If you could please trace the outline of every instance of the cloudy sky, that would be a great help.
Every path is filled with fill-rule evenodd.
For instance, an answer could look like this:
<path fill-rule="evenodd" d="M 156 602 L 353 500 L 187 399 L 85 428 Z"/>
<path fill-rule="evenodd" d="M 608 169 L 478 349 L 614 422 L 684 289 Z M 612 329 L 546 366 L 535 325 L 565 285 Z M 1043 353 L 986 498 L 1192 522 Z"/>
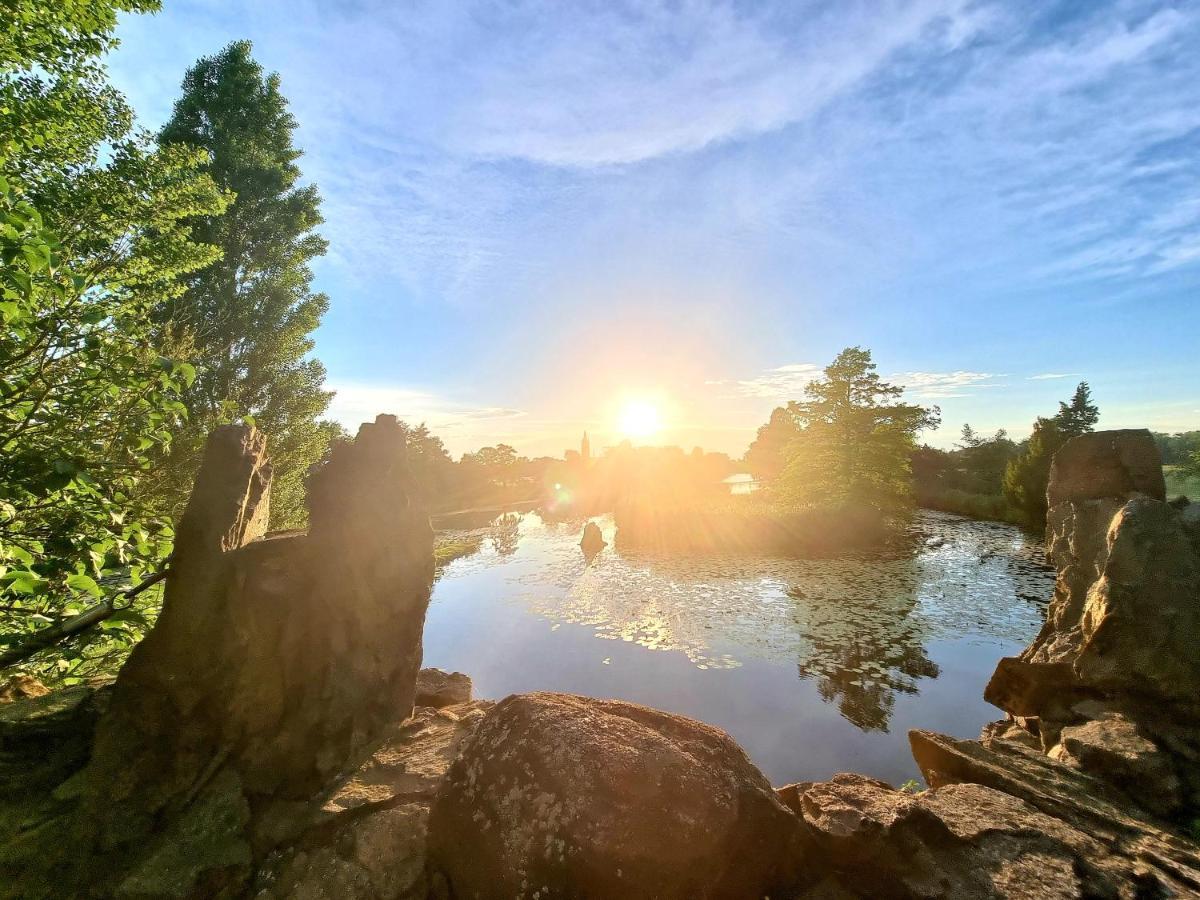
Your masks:
<path fill-rule="evenodd" d="M 975 2 L 944 0 L 747 3 L 663 2 L 394 3 L 389 0 L 165 0 L 162 14 L 124 19 L 110 71 L 149 128 L 167 118 L 187 65 L 234 39 L 249 38 L 263 66 L 279 72 L 299 125 L 305 175 L 321 187 L 330 249 L 316 275 L 333 306 L 316 339 L 337 396 L 332 413 L 350 427 L 382 410 L 429 422 L 456 452 L 505 439 L 527 453 L 559 452 L 587 427 L 601 444 L 618 439 L 616 413 L 628 397 L 656 403 L 668 424 L 660 440 L 741 453 L 772 407 L 791 397 L 845 345 L 870 347 L 882 373 L 943 410 L 944 426 L 930 441 L 950 443 L 963 423 L 1021 434 L 1086 377 L 1109 427 L 1200 428 L 1200 4 L 1192 2 Z"/>

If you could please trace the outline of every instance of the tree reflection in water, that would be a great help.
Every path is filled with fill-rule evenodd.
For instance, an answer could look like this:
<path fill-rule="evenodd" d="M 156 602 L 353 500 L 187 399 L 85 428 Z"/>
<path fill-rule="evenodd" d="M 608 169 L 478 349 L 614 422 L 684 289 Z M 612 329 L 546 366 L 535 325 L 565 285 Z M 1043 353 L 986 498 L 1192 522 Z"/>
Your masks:
<path fill-rule="evenodd" d="M 611 545 L 613 525 L 609 516 L 597 519 L 611 544 L 588 562 L 578 550 L 583 521 L 547 522 L 534 513 L 501 517 L 484 532 L 489 540 L 475 556 L 455 561 L 444 577 L 469 577 L 472 571 L 489 570 L 495 584 L 487 593 L 497 600 L 515 603 L 543 620 L 586 627 L 598 638 L 627 642 L 648 650 L 683 653 L 697 669 L 731 669 L 755 659 L 790 669 L 815 683 L 821 698 L 836 705 L 845 719 L 864 731 L 887 732 L 898 694 L 919 693 L 922 680 L 937 679 L 940 670 L 927 653 L 933 641 L 971 639 L 1024 643 L 1040 624 L 1043 601 L 1031 603 L 1018 598 L 1047 598 L 1054 578 L 1041 559 L 1041 547 L 1012 527 L 970 522 L 937 513 L 921 512 L 916 519 L 920 532 L 910 556 L 885 558 L 791 559 L 732 556 L 659 557 L 619 552 Z"/>
<path fill-rule="evenodd" d="M 827 702 L 836 702 L 843 716 L 862 730 L 887 731 L 896 693 L 918 693 L 917 678 L 938 678 L 939 668 L 925 652 L 926 630 L 920 620 L 911 618 L 917 599 L 914 593 L 883 599 L 846 599 L 833 602 L 813 603 L 800 588 L 791 588 L 787 594 L 804 611 L 802 628 L 810 646 L 810 652 L 796 664 L 800 677 L 815 679 L 820 696 Z"/>

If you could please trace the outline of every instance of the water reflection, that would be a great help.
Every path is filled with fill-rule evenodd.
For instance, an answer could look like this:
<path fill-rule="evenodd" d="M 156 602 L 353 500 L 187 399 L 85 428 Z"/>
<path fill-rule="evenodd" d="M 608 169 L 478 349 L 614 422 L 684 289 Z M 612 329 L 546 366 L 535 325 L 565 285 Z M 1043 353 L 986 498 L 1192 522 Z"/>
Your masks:
<path fill-rule="evenodd" d="M 1043 603 L 1052 590 L 1052 575 L 1041 560 L 1039 545 L 1011 526 L 971 522 L 935 512 L 919 515 L 912 555 L 896 559 L 785 560 L 722 556 L 666 559 L 615 552 L 611 520 L 596 519 L 610 545 L 588 562 L 577 546 L 583 522 L 547 522 L 531 512 L 493 524 L 478 554 L 451 564 L 435 591 L 428 632 L 433 646 L 455 646 L 456 665 L 473 674 L 490 663 L 467 655 L 466 647 L 488 647 L 475 653 L 502 653 L 506 641 L 525 678 L 501 682 L 614 696 L 612 675 L 584 665 L 584 646 L 557 629 L 570 625 L 583 634 L 636 647 L 640 653 L 598 654 L 632 671 L 619 696 L 660 705 L 663 692 L 678 702 L 666 705 L 717 722 L 742 679 L 697 682 L 706 669 L 730 673 L 749 666 L 756 691 L 776 696 L 789 672 L 862 733 L 889 733 L 900 696 L 930 693 L 947 659 L 959 671 L 969 665 L 972 684 L 947 686 L 949 691 L 970 690 L 976 699 L 999 653 L 1028 641 L 1041 625 Z M 684 669 L 671 665 L 671 683 L 647 684 L 644 679 L 664 678 L 659 653 L 687 660 Z M 991 647 L 976 661 L 962 649 L 973 642 Z M 456 613 L 439 611 L 439 602 L 455 604 Z M 977 720 L 979 703 L 970 702 L 970 722 Z M 532 627 L 538 620 L 550 623 L 550 631 Z M 761 724 L 781 727 L 764 713 Z M 492 631 L 485 636 L 471 633 L 476 626 Z M 708 696 L 728 687 L 729 697 Z"/>

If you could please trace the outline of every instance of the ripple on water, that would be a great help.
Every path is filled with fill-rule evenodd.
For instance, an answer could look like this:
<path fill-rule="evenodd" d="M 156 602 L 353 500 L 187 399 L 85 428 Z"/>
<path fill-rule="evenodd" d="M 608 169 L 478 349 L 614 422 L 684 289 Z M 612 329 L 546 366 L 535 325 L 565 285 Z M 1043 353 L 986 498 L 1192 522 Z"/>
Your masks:
<path fill-rule="evenodd" d="M 581 523 L 546 523 L 534 512 L 501 520 L 481 553 L 453 564 L 445 577 L 456 578 L 482 567 L 499 567 L 506 577 L 506 599 L 551 622 L 587 626 L 597 638 L 635 643 L 649 650 L 682 652 L 697 668 L 732 668 L 751 658 L 796 664 L 803 676 L 841 679 L 853 688 L 910 691 L 916 678 L 938 674 L 922 649 L 932 641 L 949 638 L 987 643 L 1021 643 L 1038 630 L 1054 576 L 1043 560 L 1041 544 L 1011 525 L 973 522 L 939 512 L 922 511 L 915 521 L 916 551 L 907 558 L 854 558 L 807 560 L 722 556 L 661 558 L 617 552 L 611 547 L 614 529 L 610 516 L 597 519 L 611 545 L 588 564 L 576 546 Z"/>

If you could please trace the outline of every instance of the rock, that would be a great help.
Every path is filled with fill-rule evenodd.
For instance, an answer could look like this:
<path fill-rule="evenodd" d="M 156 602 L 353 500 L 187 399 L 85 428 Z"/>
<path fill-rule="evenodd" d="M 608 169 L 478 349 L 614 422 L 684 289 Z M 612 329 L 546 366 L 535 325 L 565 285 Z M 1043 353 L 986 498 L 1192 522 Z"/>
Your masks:
<path fill-rule="evenodd" d="M 935 796 L 953 785 L 981 785 L 998 794 L 1020 801 L 1042 815 L 1034 831 L 1054 838 L 1074 856 L 1076 870 L 1086 875 L 1087 889 L 1082 896 L 1193 896 L 1200 888 L 1200 846 L 1174 833 L 1105 781 L 1019 743 L 996 738 L 983 742 L 959 740 L 929 732 L 911 731 L 909 736 L 914 756 Z M 985 810 L 975 813 L 982 828 L 994 817 Z"/>
<path fill-rule="evenodd" d="M 1101 578 L 1089 590 L 1081 622 L 1081 646 L 1074 666 L 1082 683 L 1105 692 L 1144 696 L 1152 702 L 1171 702 L 1187 708 L 1191 720 L 1200 721 L 1200 553 L 1190 530 L 1184 525 L 1180 512 L 1162 502 L 1138 497 L 1124 505 L 1108 529 L 1108 552 Z"/>
<path fill-rule="evenodd" d="M 1097 499 L 1115 498 L 1125 500 L 1139 494 L 1165 502 L 1165 484 L 1160 456 L 1152 435 L 1146 428 L 1103 431 L 1080 435 L 1069 440 L 1057 451 L 1052 462 L 1048 486 L 1047 498 L 1050 508 L 1065 501 L 1076 502 Z"/>
<path fill-rule="evenodd" d="M 369 900 L 430 897 L 431 886 L 426 874 L 426 845 L 429 807 L 440 782 L 464 742 L 494 703 L 477 701 L 444 710 L 421 708 L 376 747 L 366 760 L 341 779 L 304 815 L 290 810 L 283 818 L 294 827 L 286 839 L 293 847 L 274 854 L 258 875 L 253 893 L 260 900 L 271 898 L 363 898 Z"/>
<path fill-rule="evenodd" d="M 624 702 L 596 700 L 568 694 L 535 693 L 508 697 L 487 714 L 448 772 L 432 809 L 429 840 L 431 863 L 446 876 L 456 898 L 533 896 L 692 897 L 762 897 L 790 881 L 800 860 L 799 824 L 738 746 L 720 730 L 695 721 Z"/>
<path fill-rule="evenodd" d="M 249 818 L 249 808 L 236 773 L 228 768 L 222 770 L 200 793 L 153 844 L 149 852 L 117 888 L 114 896 L 124 898 L 183 898 L 201 896 L 217 896 L 230 887 L 236 888 L 249 874 L 251 851 L 244 830 Z"/>
<path fill-rule="evenodd" d="M 1078 689 L 1078 680 L 1070 663 L 1036 663 L 1013 657 L 1001 658 L 985 689 L 983 699 L 1016 716 L 1037 716 L 1055 704 L 1069 703 Z"/>
<path fill-rule="evenodd" d="M 426 513 L 412 503 L 403 429 L 393 416 L 362 426 L 355 441 L 339 443 L 308 479 L 309 532 L 264 537 L 270 470 L 262 437 L 251 428 L 229 427 L 214 431 L 180 527 L 160 619 L 120 672 L 109 711 L 99 723 L 81 799 L 79 842 L 106 859 L 143 860 L 148 837 L 188 821 L 203 796 L 202 786 L 230 771 L 252 812 L 309 799 L 413 709 L 424 619 L 433 577 L 433 536 Z M 249 820 L 243 828 L 260 849 L 264 836 L 280 832 L 279 822 L 262 827 Z M 179 871 L 180 878 L 204 885 L 211 874 Z"/>
<path fill-rule="evenodd" d="M 1070 758 L 1084 770 L 1124 789 L 1134 801 L 1156 815 L 1169 816 L 1178 811 L 1183 802 L 1181 783 L 1167 754 L 1138 732 L 1136 724 L 1120 714 L 1112 714 L 1105 717 L 1061 729 L 1060 743 Z"/>
<path fill-rule="evenodd" d="M 50 692 L 39 680 L 29 674 L 19 673 L 9 677 L 8 681 L 0 688 L 0 704 L 10 703 L 16 700 L 31 699 L 44 696 Z"/>
<path fill-rule="evenodd" d="M 607 544 L 598 525 L 594 522 L 588 521 L 583 530 L 580 546 L 584 554 L 590 556 L 595 554 L 604 548 Z"/>
<path fill-rule="evenodd" d="M 830 782 L 797 786 L 805 823 L 814 830 L 819 850 L 815 857 L 833 869 L 821 883 L 830 897 L 866 897 L 1075 898 L 1086 894 L 1080 873 L 1089 854 L 1104 852 L 1100 843 L 1005 793 L 975 784 L 954 784 L 912 795 L 860 775 L 840 774 Z"/>
<path fill-rule="evenodd" d="M 414 705 L 439 708 L 469 702 L 472 695 L 472 681 L 467 675 L 457 672 L 447 673 L 437 668 L 426 668 L 418 672 Z"/>

